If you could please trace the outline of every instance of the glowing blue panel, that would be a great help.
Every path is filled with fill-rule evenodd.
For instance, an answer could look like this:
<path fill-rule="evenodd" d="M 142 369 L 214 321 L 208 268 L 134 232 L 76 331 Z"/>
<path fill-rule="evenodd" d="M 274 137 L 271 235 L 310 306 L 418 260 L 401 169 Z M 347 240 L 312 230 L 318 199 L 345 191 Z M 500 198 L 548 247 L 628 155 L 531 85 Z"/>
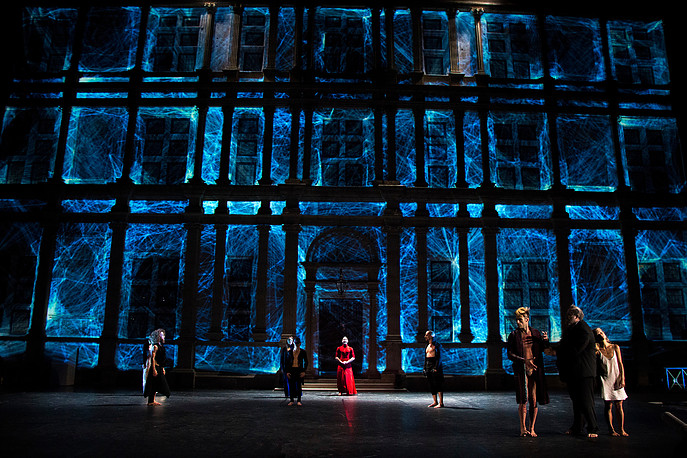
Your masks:
<path fill-rule="evenodd" d="M 277 346 L 259 346 L 255 347 L 245 346 L 238 346 L 222 347 L 197 345 L 196 348 L 196 360 L 195 365 L 196 369 L 201 370 L 219 371 L 237 374 L 258 373 L 275 373 L 279 368 L 279 354 L 280 348 Z"/>
<path fill-rule="evenodd" d="M 185 212 L 188 202 L 186 201 L 142 201 L 134 200 L 129 203 L 131 213 L 146 213 L 169 214 L 179 214 Z"/>
<path fill-rule="evenodd" d="M 659 221 L 683 221 L 687 220 L 687 207 L 681 208 L 633 208 L 633 212 L 638 220 Z"/>
<path fill-rule="evenodd" d="M 22 357 L 26 350 L 26 342 L 20 341 L 5 341 L 0 344 L 0 357 L 6 361 L 4 362 L 9 362 L 10 360 Z"/>
<path fill-rule="evenodd" d="M 72 111 L 66 148 L 64 169 L 62 173 L 63 180 L 67 183 L 98 184 L 112 182 L 121 177 L 123 152 L 125 140 L 128 114 L 124 108 L 101 108 L 75 107 Z"/>
<path fill-rule="evenodd" d="M 262 173 L 263 134 L 265 127 L 264 111 L 259 108 L 238 108 L 234 111 L 230 155 L 230 168 L 229 177 L 232 183 L 238 185 L 257 185 Z"/>
<path fill-rule="evenodd" d="M 633 191 L 648 192 L 668 192 L 677 194 L 685 188 L 685 173 L 681 159 L 681 149 L 679 144 L 676 120 L 671 118 L 620 117 L 618 121 L 620 130 L 620 142 L 624 165 L 626 182 Z"/>
<path fill-rule="evenodd" d="M 492 112 L 488 118 L 490 167 L 492 182 L 500 187 L 508 189 L 538 189 L 545 190 L 550 188 L 553 182 L 547 119 L 545 115 L 540 113 L 524 113 Z"/>
<path fill-rule="evenodd" d="M 5 284 L 3 293 L 0 297 L 0 335 L 25 335 L 29 328 L 33 306 L 33 297 L 38 255 L 39 254 L 42 232 L 41 227 L 34 223 L 19 223 L 11 224 L 3 223 L 0 227 L 0 269 L 3 273 Z M 9 342 L 0 344 L 0 349 Z"/>
<path fill-rule="evenodd" d="M 458 49 L 458 71 L 468 77 L 474 76 L 476 72 L 476 56 L 477 50 L 476 46 L 475 23 L 474 17 L 472 13 L 468 11 L 459 11 L 456 15 L 456 21 Z"/>
<path fill-rule="evenodd" d="M 458 204 L 428 204 L 427 208 L 431 217 L 454 217 L 458 211 Z"/>
<path fill-rule="evenodd" d="M 226 51 L 231 49 L 233 11 L 233 7 L 217 7 L 215 14 L 215 26 L 213 34 L 211 61 L 210 66 L 213 72 L 221 71 L 229 68 L 230 53 Z"/>
<path fill-rule="evenodd" d="M 435 331 L 442 341 L 458 341 L 458 336 L 461 331 L 459 269 L 458 249 L 459 245 L 458 232 L 450 228 L 430 228 L 427 234 L 428 288 L 428 307 L 429 327 Z"/>
<path fill-rule="evenodd" d="M 33 211 L 40 210 L 46 206 L 46 202 L 38 200 L 29 200 L 7 199 L 0 199 L 0 208 L 4 211 L 19 212 L 24 213 Z"/>
<path fill-rule="evenodd" d="M 353 202 L 339 203 L 315 202 L 302 202 L 299 204 L 302 215 L 335 215 L 358 216 L 382 216 L 385 208 L 385 203 L 371 203 L 365 202 L 357 203 Z"/>
<path fill-rule="evenodd" d="M 448 14 L 444 11 L 422 11 L 424 73 L 430 75 L 447 75 L 449 71 L 450 65 L 449 37 L 448 30 Z"/>
<path fill-rule="evenodd" d="M 543 77 L 543 71 L 537 21 L 535 16 L 502 14 L 489 14 L 482 15 L 482 29 L 484 33 L 483 42 L 485 65 L 487 73 L 493 77 L 500 78 L 536 79 Z"/>
<path fill-rule="evenodd" d="M 546 16 L 546 29 L 549 46 L 550 76 L 557 80 L 565 80 L 599 82 L 605 79 L 602 41 L 601 36 L 599 19 Z"/>
<path fill-rule="evenodd" d="M 559 340 L 561 331 L 559 297 L 555 237 L 551 231 L 535 229 L 504 229 L 500 230 L 497 236 L 499 275 L 499 305 L 501 321 L 500 335 L 505 340 L 514 328 L 514 311 L 520 307 L 530 307 L 532 327 L 548 332 L 550 340 Z"/>
<path fill-rule="evenodd" d="M 30 46 L 25 46 L 24 51 L 26 65 L 32 72 L 57 72 L 68 69 L 71 61 L 74 29 L 77 19 L 78 10 L 71 8 L 26 7 L 23 12 L 23 28 L 24 42 L 33 44 Z"/>
<path fill-rule="evenodd" d="M 58 364 L 58 366 L 53 368 L 59 368 L 59 365 L 88 368 L 96 368 L 98 361 L 98 349 L 99 345 L 94 343 L 73 343 L 51 342 L 46 342 L 45 347 L 45 353 L 48 359 L 53 360 L 53 365 Z"/>
<path fill-rule="evenodd" d="M 585 312 L 585 320 L 593 327 L 600 327 L 614 340 L 629 340 L 631 336 L 631 326 L 627 294 L 626 267 L 623 251 L 623 242 L 619 230 L 572 230 L 570 235 L 571 275 L 574 303 Z"/>
<path fill-rule="evenodd" d="M 311 165 L 311 176 L 314 185 L 323 186 L 371 186 L 374 179 L 374 124 L 371 110 L 330 110 L 313 112 L 312 158 Z"/>
<path fill-rule="evenodd" d="M 480 229 L 474 228 L 468 232 L 469 265 L 470 301 L 470 328 L 474 338 L 473 343 L 485 343 L 488 334 L 486 304 L 486 283 L 484 257 L 484 239 Z"/>
<path fill-rule="evenodd" d="M 0 183 L 7 184 L 26 184 L 43 182 L 53 177 L 55 156 L 62 110 L 58 108 L 29 109 L 8 107 L 5 112 L 2 129 L 0 149 Z"/>
<path fill-rule="evenodd" d="M 284 184 L 290 175 L 290 159 L 291 137 L 291 113 L 288 109 L 282 108 L 275 109 L 274 122 L 273 151 L 272 154 L 271 175 L 272 179 L 275 184 Z M 302 153 L 303 131 L 305 119 L 303 113 L 300 114 L 299 132 L 298 165 L 299 171 L 302 171 Z"/>
<path fill-rule="evenodd" d="M 143 338 L 156 328 L 165 328 L 169 341 L 178 335 L 182 297 L 181 291 L 184 268 L 186 230 L 183 225 L 131 224 L 127 230 L 124 256 L 121 306 L 119 314 L 119 337 L 124 338 Z"/>
<path fill-rule="evenodd" d="M 399 10 L 394 11 L 393 25 L 394 37 L 395 61 L 395 67 L 399 74 L 404 75 L 410 73 L 413 68 L 412 37 L 412 22 L 410 10 Z"/>
<path fill-rule="evenodd" d="M 143 71 L 168 72 L 187 72 L 194 71 L 198 66 L 198 59 L 203 57 L 197 51 L 203 47 L 202 41 L 201 26 L 204 22 L 206 11 L 202 8 L 151 8 L 147 26 L 147 40 L 143 60 Z"/>
<path fill-rule="evenodd" d="M 417 276 L 418 263 L 417 254 L 417 239 L 414 229 L 404 228 L 401 233 L 401 255 L 400 278 L 401 329 L 401 334 L 404 342 L 415 342 L 418 332 L 418 325 L 423 329 L 428 325 L 418 324 L 418 301 Z"/>
<path fill-rule="evenodd" d="M 566 210 L 570 218 L 576 220 L 618 220 L 620 212 L 619 207 L 607 207 L 588 205 L 583 206 L 566 206 Z"/>
<path fill-rule="evenodd" d="M 449 188 L 455 187 L 457 178 L 455 122 L 455 118 L 452 111 L 442 111 L 426 110 L 424 120 L 425 158 L 425 174 L 429 187 Z"/>
<path fill-rule="evenodd" d="M 538 219 L 550 219 L 553 209 L 552 205 L 496 205 L 496 210 L 501 218 L 515 218 Z"/>
<path fill-rule="evenodd" d="M 370 10 L 364 9 L 318 8 L 313 25 L 315 29 L 313 41 L 315 65 L 315 70 L 340 78 L 359 78 L 373 67 L 372 54 L 371 14 Z"/>
<path fill-rule="evenodd" d="M 294 49 L 295 19 L 295 15 L 294 8 L 290 7 L 282 7 L 279 9 L 278 28 L 278 44 L 276 50 L 276 66 L 277 70 L 285 72 L 291 70 L 294 64 L 294 58 L 293 53 Z"/>
<path fill-rule="evenodd" d="M 77 92 L 77 99 L 102 99 L 127 98 L 128 94 L 124 92 L 104 92 L 100 93 L 92 92 Z"/>
<path fill-rule="evenodd" d="M 669 84 L 670 80 L 663 27 L 663 21 L 646 22 L 630 21 L 609 21 L 607 28 L 608 34 L 612 75 L 618 82 L 651 85 Z"/>
<path fill-rule="evenodd" d="M 449 348 L 443 347 L 442 361 L 445 374 L 456 375 L 483 375 L 487 367 L 487 350 L 484 348 Z M 424 365 L 424 348 L 405 348 L 402 352 L 402 367 L 405 372 L 410 373 L 421 373 Z"/>
<path fill-rule="evenodd" d="M 467 204 L 467 209 L 469 214 L 471 218 L 477 218 L 481 217 L 482 212 L 484 205 L 482 204 Z"/>
<path fill-rule="evenodd" d="M 396 145 L 397 179 L 403 186 L 413 187 L 416 180 L 416 162 L 415 139 L 415 124 L 412 112 L 409 110 L 398 110 L 396 118 Z"/>
<path fill-rule="evenodd" d="M 481 185 L 483 181 L 483 169 L 481 147 L 481 139 L 480 122 L 478 113 L 469 111 L 464 114 L 463 130 L 464 138 L 465 162 L 465 178 L 469 188 L 475 188 Z"/>
<path fill-rule="evenodd" d="M 638 231 L 636 238 L 638 268 L 640 278 L 642 303 L 645 333 L 648 338 L 654 340 L 687 340 L 687 323 L 685 317 L 687 306 L 685 299 L 687 292 L 687 232 L 655 231 Z"/>
<path fill-rule="evenodd" d="M 187 182 L 193 175 L 193 170 L 197 124 L 197 112 L 196 108 L 168 107 L 143 107 L 139 110 L 136 130 L 136 134 L 138 139 L 135 159 L 131 169 L 131 179 L 137 184 L 164 184 L 169 185 Z"/>
<path fill-rule="evenodd" d="M 227 202 L 228 208 L 228 213 L 235 215 L 256 215 L 261 206 L 261 202 L 254 201 L 252 202 Z"/>
<path fill-rule="evenodd" d="M 89 9 L 81 57 L 79 64 L 79 70 L 85 72 L 116 72 L 129 70 L 134 67 L 141 12 L 138 7 L 93 7 Z"/>
<path fill-rule="evenodd" d="M 115 356 L 115 361 L 116 367 L 120 370 L 141 370 L 145 362 L 143 343 L 143 341 L 140 343 L 131 344 L 127 343 L 118 343 Z M 177 357 L 176 345 L 167 340 L 165 346 L 166 350 L 167 362 L 166 367 L 176 367 Z"/>
<path fill-rule="evenodd" d="M 558 143 L 560 154 L 561 183 L 572 189 L 578 190 L 601 191 L 613 191 L 617 188 L 618 182 L 610 119 L 606 116 L 584 115 L 562 115 L 557 118 Z"/>
<path fill-rule="evenodd" d="M 108 213 L 115 204 L 115 199 L 109 200 L 66 200 L 62 201 L 62 206 L 64 211 L 70 213 Z"/>
<path fill-rule="evenodd" d="M 206 184 L 216 184 L 219 177 L 219 165 L 221 152 L 222 138 L 222 133 L 224 118 L 222 109 L 218 107 L 210 107 L 207 113 L 205 130 L 203 159 L 201 177 Z"/>
<path fill-rule="evenodd" d="M 104 315 L 110 252 L 111 236 L 109 225 L 104 224 L 71 223 L 61 225 L 57 237 L 57 241 L 47 316 L 46 335 L 58 337 L 97 337 L 101 336 Z"/>

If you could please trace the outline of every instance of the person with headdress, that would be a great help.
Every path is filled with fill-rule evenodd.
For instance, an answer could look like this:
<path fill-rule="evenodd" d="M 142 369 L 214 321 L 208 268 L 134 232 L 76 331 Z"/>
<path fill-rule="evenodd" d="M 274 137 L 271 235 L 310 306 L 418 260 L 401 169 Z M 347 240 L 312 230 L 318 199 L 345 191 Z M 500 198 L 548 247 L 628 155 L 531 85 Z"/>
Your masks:
<path fill-rule="evenodd" d="M 338 395 L 353 395 L 357 394 L 353 371 L 352 364 L 355 359 L 355 354 L 353 348 L 348 345 L 348 339 L 345 335 L 342 339 L 342 345 L 337 348 L 335 358 L 338 364 L 337 369 L 337 383 Z"/>
<path fill-rule="evenodd" d="M 299 337 L 293 338 L 294 345 L 290 346 L 286 353 L 286 376 L 285 383 L 288 387 L 288 394 L 290 399 L 289 406 L 296 404 L 302 406 L 302 386 L 304 382 L 308 363 L 308 358 L 307 351 L 301 349 L 301 341 Z"/>
<path fill-rule="evenodd" d="M 147 340 L 147 355 L 144 372 L 144 387 L 143 394 L 147 399 L 147 405 L 152 406 L 157 406 L 161 404 L 154 399 L 157 393 L 161 394 L 168 398 L 171 394 L 166 378 L 166 374 L 164 366 L 166 362 L 166 351 L 164 346 L 165 336 L 165 331 L 162 329 L 155 329 L 150 335 Z"/>
<path fill-rule="evenodd" d="M 604 400 L 605 416 L 610 436 L 628 436 L 628 434 L 624 429 L 624 416 L 623 401 L 628 397 L 625 391 L 625 379 L 624 366 L 622 360 L 620 348 L 617 344 L 610 342 L 601 328 L 596 328 L 594 331 L 598 356 L 604 369 L 602 374 L 599 374 L 601 381 L 601 393 Z M 612 411 L 613 407 L 618 415 L 620 427 L 620 432 L 616 431 L 613 426 L 613 415 Z"/>
<path fill-rule="evenodd" d="M 521 307 L 515 311 L 517 328 L 510 333 L 507 342 L 507 354 L 512 363 L 513 371 L 516 385 L 515 389 L 520 423 L 520 436 L 524 437 L 528 436 L 536 437 L 535 426 L 538 410 L 538 404 L 544 405 L 550 403 L 546 383 L 543 356 L 543 350 L 549 346 L 547 334 L 529 326 L 530 316 L 529 308 Z M 527 426 L 527 405 L 529 401 L 529 426 Z"/>
<path fill-rule="evenodd" d="M 430 391 L 433 398 L 433 403 L 427 406 L 434 408 L 444 408 L 443 397 L 443 385 L 444 379 L 442 359 L 442 348 L 440 344 L 436 339 L 434 331 L 428 330 L 424 337 L 428 344 L 425 349 L 425 358 L 423 372 L 427 378 Z"/>

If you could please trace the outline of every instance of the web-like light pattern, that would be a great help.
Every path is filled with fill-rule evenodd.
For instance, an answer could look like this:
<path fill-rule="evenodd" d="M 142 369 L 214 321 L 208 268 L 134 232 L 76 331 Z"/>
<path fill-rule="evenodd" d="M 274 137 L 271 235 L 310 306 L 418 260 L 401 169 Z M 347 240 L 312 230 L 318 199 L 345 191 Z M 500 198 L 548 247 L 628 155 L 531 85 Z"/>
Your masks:
<path fill-rule="evenodd" d="M 465 178 L 470 188 L 475 188 L 481 185 L 483 181 L 483 167 L 481 151 L 481 141 L 480 120 L 477 112 L 469 111 L 464 114 L 463 126 L 465 157 Z"/>
<path fill-rule="evenodd" d="M 665 45 L 665 41 L 662 21 L 653 21 L 647 22 L 614 20 L 608 23 L 608 35 L 612 74 L 615 79 L 627 83 L 639 83 L 660 85 L 670 83 L 670 78 Z"/>
<path fill-rule="evenodd" d="M 610 220 L 618 220 L 620 213 L 620 209 L 616 207 L 606 207 L 590 205 L 586 206 L 570 206 L 566 206 L 566 211 L 571 219 L 576 220 L 599 220 L 603 221 Z"/>
<path fill-rule="evenodd" d="M 393 21 L 395 67 L 400 75 L 407 75 L 413 68 L 412 39 L 412 23 L 410 10 L 395 9 Z"/>
<path fill-rule="evenodd" d="M 85 72 L 117 72 L 131 70 L 134 66 L 141 14 L 140 8 L 134 7 L 102 7 L 96 6 L 89 10 L 84 38 L 82 54 L 79 63 L 79 70 Z"/>
<path fill-rule="evenodd" d="M 222 136 L 223 131 L 224 115 L 222 109 L 218 107 L 210 107 L 207 113 L 204 138 L 204 147 L 201 176 L 204 182 L 208 184 L 216 184 L 219 177 L 219 167 L 223 137 Z"/>
<path fill-rule="evenodd" d="M 601 36 L 599 19 L 547 16 L 545 20 L 546 31 L 549 43 L 549 55 L 550 67 L 549 72 L 552 78 L 559 80 L 564 80 L 598 82 L 604 80 L 605 76 L 602 41 Z"/>
<path fill-rule="evenodd" d="M 72 111 L 72 116 L 70 120 L 64 168 L 62 172 L 62 177 L 67 184 L 99 184 L 112 182 L 121 177 L 123 164 L 122 164 L 128 114 L 124 108 L 109 108 L 75 107 Z"/>
<path fill-rule="evenodd" d="M 593 327 L 600 327 L 615 340 L 621 341 L 631 339 L 631 327 L 627 294 L 626 267 L 623 251 L 623 242 L 619 230 L 597 230 L 575 229 L 570 232 L 571 275 L 574 305 L 578 306 L 585 312 L 585 320 Z"/>
<path fill-rule="evenodd" d="M 102 332 L 109 265 L 111 234 L 108 224 L 68 223 L 60 226 L 58 233 L 47 317 L 46 335 L 56 337 L 99 337 Z"/>
<path fill-rule="evenodd" d="M 68 69 L 72 58 L 73 34 L 78 12 L 75 8 L 26 7 L 23 12 L 24 43 L 36 43 L 39 37 L 44 38 L 39 49 L 25 46 L 24 51 L 27 66 L 32 70 L 37 71 L 57 72 Z"/>
<path fill-rule="evenodd" d="M 633 208 L 633 212 L 638 220 L 653 221 L 682 221 L 687 220 L 687 207 L 680 208 Z"/>
<path fill-rule="evenodd" d="M 293 7 L 282 7 L 279 9 L 278 28 L 278 42 L 275 60 L 277 70 L 285 72 L 292 69 L 294 62 L 293 49 L 294 51 L 295 19 L 295 12 Z"/>
<path fill-rule="evenodd" d="M 484 32 L 483 49 L 486 70 L 492 77 L 499 77 L 537 79 L 543 77 L 543 68 L 541 60 L 541 49 L 536 16 L 508 14 L 496 14 L 488 13 L 481 16 L 482 28 Z"/>
<path fill-rule="evenodd" d="M 227 347 L 197 345 L 196 350 L 196 360 L 195 365 L 196 369 L 201 370 L 239 374 L 252 373 L 275 373 L 279 368 L 279 354 L 280 348 L 277 346 L 257 346 L 253 347 L 239 346 L 225 346 Z"/>
<path fill-rule="evenodd" d="M 487 367 L 487 350 L 484 348 L 449 348 L 443 347 L 442 362 L 444 373 L 454 375 L 483 375 Z M 406 373 L 421 373 L 424 366 L 425 349 L 423 348 L 407 348 L 403 349 L 402 354 L 403 368 Z"/>
<path fill-rule="evenodd" d="M 500 218 L 512 218 L 535 219 L 550 219 L 553 209 L 552 205 L 496 205 L 495 208 Z"/>
<path fill-rule="evenodd" d="M 610 120 L 607 116 L 593 115 L 577 115 L 561 115 L 557 117 L 556 123 L 560 156 L 561 183 L 571 189 L 595 191 L 614 191 L 618 185 L 618 176 L 616 167 Z"/>
<path fill-rule="evenodd" d="M 469 280 L 470 288 L 469 292 L 470 320 L 470 330 L 474 337 L 473 343 L 482 343 L 486 342 L 488 333 L 486 303 L 486 286 L 484 252 L 484 238 L 481 230 L 476 228 L 471 228 L 468 233 L 469 265 Z"/>

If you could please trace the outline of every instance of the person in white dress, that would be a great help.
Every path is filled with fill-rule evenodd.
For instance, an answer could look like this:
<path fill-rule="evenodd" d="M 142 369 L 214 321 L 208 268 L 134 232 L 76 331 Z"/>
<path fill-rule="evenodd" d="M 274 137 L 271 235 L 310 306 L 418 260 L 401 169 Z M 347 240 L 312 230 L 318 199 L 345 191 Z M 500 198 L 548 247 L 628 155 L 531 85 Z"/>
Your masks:
<path fill-rule="evenodd" d="M 625 377 L 620 348 L 618 345 L 610 342 L 604 332 L 599 328 L 594 329 L 598 356 L 600 358 L 602 367 L 606 369 L 600 374 L 601 382 L 602 394 L 605 406 L 605 416 L 609 430 L 609 434 L 613 436 L 629 436 L 624 427 L 624 418 L 623 401 L 628 397 L 625 391 Z M 615 410 L 620 422 L 620 432 L 616 431 L 613 426 L 613 410 Z"/>

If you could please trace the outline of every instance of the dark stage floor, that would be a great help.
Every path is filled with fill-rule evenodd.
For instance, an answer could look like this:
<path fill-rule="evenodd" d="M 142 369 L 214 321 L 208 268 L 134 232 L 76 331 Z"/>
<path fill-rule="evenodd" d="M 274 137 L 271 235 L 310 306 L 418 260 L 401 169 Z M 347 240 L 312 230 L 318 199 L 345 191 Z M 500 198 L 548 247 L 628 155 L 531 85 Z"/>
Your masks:
<path fill-rule="evenodd" d="M 664 406 L 659 396 L 645 394 L 632 396 L 626 403 L 626 428 L 631 437 L 617 438 L 603 434 L 596 439 L 570 437 L 563 434 L 571 422 L 570 403 L 565 393 L 555 391 L 549 405 L 541 407 L 537 426 L 538 438 L 518 438 L 516 406 L 512 393 L 446 393 L 444 410 L 426 408 L 431 398 L 427 393 L 390 392 L 364 392 L 355 397 L 339 397 L 328 391 L 306 391 L 302 407 L 288 407 L 280 391 L 210 391 L 176 392 L 159 407 L 146 407 L 143 397 L 133 392 L 76 392 L 0 393 L 0 455 L 4 457 L 27 456 L 149 457 L 204 456 L 298 457 L 305 456 L 379 457 L 508 456 L 639 456 L 684 456 L 685 434 L 665 419 L 668 410 L 684 420 L 687 406 L 679 401 Z M 599 400 L 596 408 L 602 426 L 602 406 Z"/>

